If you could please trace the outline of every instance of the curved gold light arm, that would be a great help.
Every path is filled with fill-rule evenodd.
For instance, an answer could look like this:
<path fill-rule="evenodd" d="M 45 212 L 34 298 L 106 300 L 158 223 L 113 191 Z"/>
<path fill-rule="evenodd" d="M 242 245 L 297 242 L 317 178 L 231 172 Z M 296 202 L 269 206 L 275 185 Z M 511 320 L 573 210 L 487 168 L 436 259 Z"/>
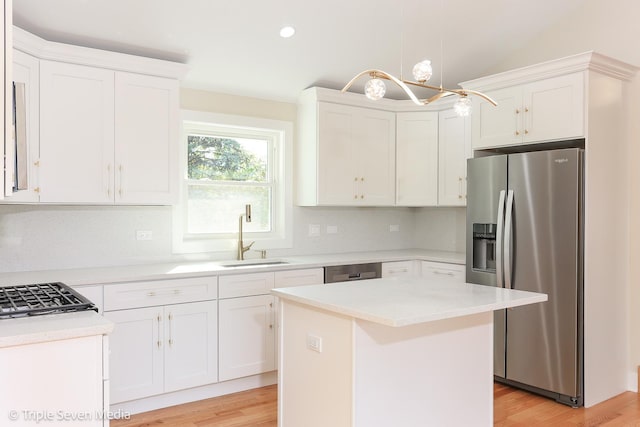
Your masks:
<path fill-rule="evenodd" d="M 399 79 L 390 74 L 378 69 L 370 69 L 361 72 L 354 77 L 345 85 L 341 91 L 343 93 L 349 89 L 357 79 L 364 75 L 368 75 L 374 78 L 380 78 L 392 81 L 402 89 L 416 105 L 423 106 L 436 101 L 440 98 L 456 94 L 460 96 L 465 97 L 470 94 L 478 96 L 486 100 L 496 107 L 498 103 L 488 96 L 478 91 L 467 89 L 448 89 L 441 87 L 428 85 L 423 82 L 417 82 Z M 407 85 L 412 85 L 439 92 L 425 100 L 419 100 Z"/>
<path fill-rule="evenodd" d="M 343 93 L 347 91 L 358 78 L 366 74 L 367 74 L 373 77 L 382 78 L 392 81 L 402 88 L 409 98 L 417 105 L 422 106 L 426 104 L 425 102 L 419 100 L 408 87 L 404 82 L 389 74 L 381 70 L 373 69 L 369 69 L 371 70 L 366 70 L 358 74 L 348 82 L 345 86 L 341 91 Z"/>

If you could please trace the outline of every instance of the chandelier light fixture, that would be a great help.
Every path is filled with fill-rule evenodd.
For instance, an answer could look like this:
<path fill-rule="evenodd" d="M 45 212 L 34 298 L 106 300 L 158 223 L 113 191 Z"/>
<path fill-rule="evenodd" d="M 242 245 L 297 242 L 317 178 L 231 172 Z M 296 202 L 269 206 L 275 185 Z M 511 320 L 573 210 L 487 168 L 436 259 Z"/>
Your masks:
<path fill-rule="evenodd" d="M 364 92 L 367 98 L 375 101 L 383 98 L 386 92 L 386 85 L 384 80 L 389 80 L 399 86 L 416 105 L 421 106 L 433 103 L 443 97 L 454 95 L 460 96 L 453 107 L 456 113 L 460 116 L 468 116 L 471 111 L 471 102 L 468 96 L 475 95 L 483 98 L 495 106 L 498 104 L 488 96 L 480 92 L 468 89 L 448 89 L 443 87 L 441 82 L 440 86 L 434 86 L 425 83 L 431 78 L 433 71 L 430 60 L 424 60 L 417 63 L 413 68 L 413 75 L 415 81 L 398 78 L 384 71 L 377 69 L 371 69 L 363 71 L 351 79 L 340 92 L 344 93 L 362 76 L 367 75 L 371 78 L 365 85 Z M 426 99 L 419 99 L 408 86 L 414 86 L 435 91 L 434 95 Z"/>
<path fill-rule="evenodd" d="M 427 85 L 433 74 L 433 69 L 430 60 L 426 59 L 415 64 L 412 70 L 414 80 L 405 80 L 402 75 L 403 41 L 404 35 L 402 30 L 400 41 L 400 78 L 379 69 L 369 69 L 361 72 L 351 79 L 340 92 L 345 93 L 361 76 L 368 75 L 370 78 L 365 85 L 364 92 L 367 98 L 375 101 L 384 97 L 386 90 L 385 80 L 391 81 L 401 88 L 416 105 L 423 106 L 430 104 L 446 96 L 457 95 L 458 99 L 453 107 L 458 116 L 467 116 L 471 113 L 472 105 L 468 95 L 476 95 L 486 100 L 494 106 L 498 106 L 496 102 L 488 96 L 480 92 L 468 89 L 448 89 L 443 87 L 443 71 L 442 60 L 444 56 L 443 41 L 443 28 L 441 23 L 440 34 L 440 86 Z M 437 92 L 427 99 L 419 99 L 408 86 L 413 86 Z M 444 17 L 444 0 L 440 1 L 440 15 Z M 401 22 L 403 21 L 404 11 L 404 2 L 401 2 Z"/>

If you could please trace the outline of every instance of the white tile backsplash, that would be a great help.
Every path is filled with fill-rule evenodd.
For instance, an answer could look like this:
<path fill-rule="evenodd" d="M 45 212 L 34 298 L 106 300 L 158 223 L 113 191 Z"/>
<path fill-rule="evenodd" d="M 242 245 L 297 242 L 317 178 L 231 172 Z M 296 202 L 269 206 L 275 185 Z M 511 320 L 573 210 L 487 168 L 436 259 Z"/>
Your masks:
<path fill-rule="evenodd" d="M 26 271 L 135 264 L 208 258 L 230 259 L 234 254 L 173 255 L 171 249 L 172 207 L 0 205 L 0 272 Z M 277 256 L 416 248 L 464 251 L 465 208 L 359 208 L 293 207 L 294 231 L 294 248 L 268 251 L 270 257 Z M 136 240 L 137 230 L 152 231 L 153 240 Z M 320 235 L 309 236 L 309 225 L 319 225 Z M 399 225 L 399 231 L 391 232 L 390 225 Z M 335 227 L 336 233 L 326 233 L 328 226 Z"/>

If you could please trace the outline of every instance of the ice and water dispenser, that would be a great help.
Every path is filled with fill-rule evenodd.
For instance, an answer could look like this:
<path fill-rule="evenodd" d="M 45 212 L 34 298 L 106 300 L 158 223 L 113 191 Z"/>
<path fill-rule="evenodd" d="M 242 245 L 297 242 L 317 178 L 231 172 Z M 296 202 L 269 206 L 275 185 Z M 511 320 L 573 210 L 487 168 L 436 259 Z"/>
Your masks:
<path fill-rule="evenodd" d="M 485 224 L 473 223 L 473 270 L 494 273 L 496 272 L 496 232 L 497 228 L 496 224 Z"/>

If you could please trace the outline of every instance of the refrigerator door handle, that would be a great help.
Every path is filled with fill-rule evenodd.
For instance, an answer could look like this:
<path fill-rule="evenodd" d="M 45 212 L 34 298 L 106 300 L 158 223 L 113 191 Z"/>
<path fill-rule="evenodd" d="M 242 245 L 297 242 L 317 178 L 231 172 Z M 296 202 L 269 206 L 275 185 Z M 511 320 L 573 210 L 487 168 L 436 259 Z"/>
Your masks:
<path fill-rule="evenodd" d="M 512 264 L 511 257 L 512 223 L 513 205 L 514 195 L 513 190 L 508 190 L 505 215 L 504 238 L 503 250 L 504 252 L 504 276 L 505 288 L 512 289 L 512 275 L 511 270 Z"/>
<path fill-rule="evenodd" d="M 504 219 L 505 190 L 501 190 L 499 194 L 498 211 L 497 225 L 496 236 L 496 271 L 497 287 L 503 287 L 503 248 L 502 241 L 503 237 Z"/>

